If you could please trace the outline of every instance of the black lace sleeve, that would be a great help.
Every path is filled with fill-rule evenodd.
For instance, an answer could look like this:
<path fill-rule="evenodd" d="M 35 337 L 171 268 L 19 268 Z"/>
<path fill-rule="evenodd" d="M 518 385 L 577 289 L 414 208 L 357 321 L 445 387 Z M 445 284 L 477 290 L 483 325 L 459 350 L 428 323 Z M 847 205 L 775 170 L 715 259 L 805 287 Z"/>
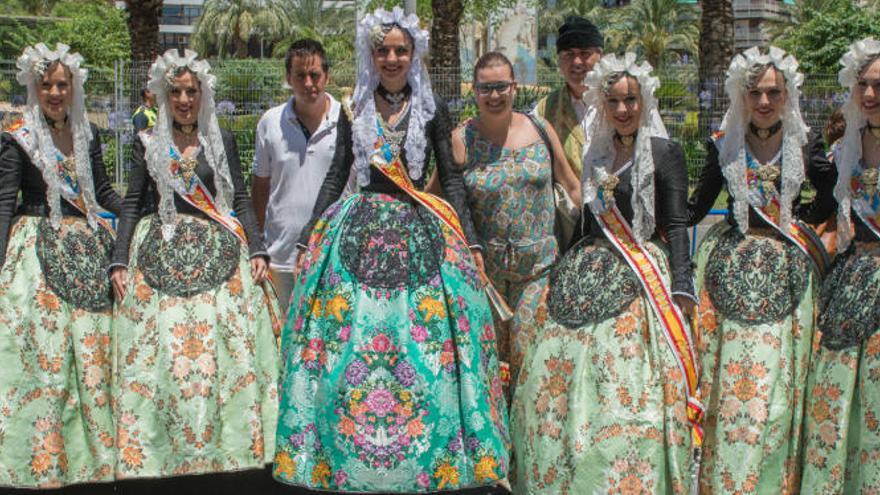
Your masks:
<path fill-rule="evenodd" d="M 117 236 L 111 260 L 111 266 L 127 266 L 129 261 L 129 249 L 134 230 L 141 216 L 141 212 L 148 195 L 149 176 L 146 168 L 145 153 L 145 146 L 139 137 L 135 136 L 132 148 L 132 166 L 129 172 L 127 192 L 123 201 L 117 225 Z"/>
<path fill-rule="evenodd" d="M 429 124 L 434 153 L 439 179 L 444 196 L 457 212 L 466 238 L 470 247 L 479 247 L 479 243 L 467 203 L 467 198 L 462 169 L 454 164 L 451 140 L 451 121 L 446 103 L 439 97 L 435 95 L 436 111 L 433 119 Z"/>
<path fill-rule="evenodd" d="M 268 254 L 263 243 L 262 234 L 257 224 L 250 196 L 247 190 L 241 169 L 241 164 L 233 134 L 223 129 L 222 135 L 225 152 L 234 189 L 233 208 L 238 219 L 245 231 L 248 242 L 249 257 L 262 256 L 268 260 Z"/>
<path fill-rule="evenodd" d="M 806 175 L 817 192 L 814 198 L 809 204 L 800 204 L 797 211 L 798 217 L 810 224 L 820 224 L 829 218 L 837 209 L 837 203 L 834 197 L 833 192 L 837 179 L 837 170 L 825 151 L 824 140 L 820 132 L 811 132 L 809 140 L 804 152 Z"/>
<path fill-rule="evenodd" d="M 102 154 L 100 138 L 97 127 L 92 124 L 91 127 L 93 138 L 91 142 L 89 151 L 91 162 L 92 174 L 96 200 L 100 206 L 118 217 L 120 214 L 122 206 L 122 199 L 112 187 L 112 183 L 107 174 Z"/>
<path fill-rule="evenodd" d="M 344 110 L 340 110 L 339 121 L 337 125 L 337 134 L 335 151 L 330 167 L 319 192 L 310 220 L 303 229 L 296 245 L 306 248 L 311 231 L 323 212 L 336 201 L 340 198 L 348 180 L 354 160 L 351 124 L 347 114 Z"/>
<path fill-rule="evenodd" d="M 688 226 L 696 225 L 708 214 L 722 189 L 724 181 L 719 162 L 718 151 L 713 140 L 709 139 L 706 144 L 707 155 L 705 163 L 700 172 L 696 187 L 688 201 L 687 222 Z"/>
<path fill-rule="evenodd" d="M 25 165 L 29 160 L 14 138 L 5 132 L 0 139 L 0 267 L 5 263 L 6 252 L 10 228 L 15 211 L 19 190 L 21 183 L 22 171 Z"/>
<path fill-rule="evenodd" d="M 690 253 L 690 243 L 687 230 L 688 225 L 688 183 L 687 166 L 681 146 L 671 140 L 656 138 L 652 139 L 653 156 L 655 164 L 655 196 L 657 227 L 664 231 L 670 247 L 670 262 L 672 274 L 672 292 L 694 297 L 694 292 Z"/>

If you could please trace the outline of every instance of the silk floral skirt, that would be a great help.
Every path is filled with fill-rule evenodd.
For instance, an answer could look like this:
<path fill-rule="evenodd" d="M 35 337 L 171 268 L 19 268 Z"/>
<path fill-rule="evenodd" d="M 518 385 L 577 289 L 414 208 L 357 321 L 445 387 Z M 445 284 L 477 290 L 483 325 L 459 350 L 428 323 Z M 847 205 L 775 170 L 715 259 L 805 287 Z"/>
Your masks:
<path fill-rule="evenodd" d="M 698 321 L 701 334 L 701 391 L 705 410 L 700 487 L 700 494 L 755 493 L 789 494 L 798 492 L 800 479 L 801 427 L 803 420 L 805 390 L 815 323 L 816 278 L 805 254 L 770 228 L 752 228 L 746 236 L 726 222 L 719 222 L 708 231 L 697 252 Z"/>
<path fill-rule="evenodd" d="M 46 217 L 20 216 L 11 227 L 5 263 L 0 271 L 0 454 L 0 487 L 53 488 L 76 483 L 112 481 L 115 461 L 114 436 L 111 407 L 111 290 L 106 271 L 114 241 L 111 235 L 100 227 L 93 231 L 82 217 L 64 217 L 59 230 L 53 229 Z"/>
<path fill-rule="evenodd" d="M 692 440 L 687 415 L 686 384 L 681 370 L 635 273 L 606 240 L 584 240 L 567 252 L 551 274 L 547 314 L 533 344 L 527 350 L 514 395 L 511 411 L 511 424 L 515 455 L 514 494 L 578 495 L 600 493 L 688 493 L 691 485 Z M 645 244 L 657 262 L 666 283 L 670 282 L 667 256 L 658 243 Z"/>
<path fill-rule="evenodd" d="M 279 415 L 274 475 L 280 482 L 314 489 L 358 493 L 428 492 L 494 485 L 507 476 L 509 439 L 490 308 L 466 245 L 428 211 L 403 197 L 365 192 L 335 203 L 324 213 L 311 234 L 306 262 L 292 294 L 290 312 L 282 337 L 281 409 Z"/>
<path fill-rule="evenodd" d="M 804 458 L 801 494 L 857 494 L 880 493 L 880 334 L 876 333 L 880 325 L 880 242 L 855 242 L 848 251 L 838 256 L 822 288 L 820 300 L 822 311 L 818 326 L 817 341 L 808 387 L 804 439 Z"/>
<path fill-rule="evenodd" d="M 216 221 L 178 213 L 176 232 L 170 241 L 163 240 L 160 221 L 155 214 L 142 218 L 135 229 L 130 256 L 128 290 L 115 313 L 114 337 L 116 342 L 114 395 L 118 453 L 117 478 L 156 478 L 264 468 L 272 460 L 278 404 L 277 383 L 279 363 L 269 304 L 277 313 L 277 302 L 252 280 L 246 246 Z"/>

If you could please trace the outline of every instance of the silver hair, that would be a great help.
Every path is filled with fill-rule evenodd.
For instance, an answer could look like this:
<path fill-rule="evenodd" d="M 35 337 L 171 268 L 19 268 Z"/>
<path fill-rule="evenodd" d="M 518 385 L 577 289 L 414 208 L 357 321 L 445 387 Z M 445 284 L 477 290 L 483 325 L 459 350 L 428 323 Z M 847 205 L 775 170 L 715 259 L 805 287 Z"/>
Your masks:
<path fill-rule="evenodd" d="M 869 67 L 875 62 L 880 59 L 880 53 L 877 53 L 867 59 L 864 64 L 862 64 L 858 71 L 859 77 L 866 72 Z"/>
<path fill-rule="evenodd" d="M 748 71 L 746 88 L 749 89 L 753 88 L 757 85 L 757 81 L 761 75 L 765 73 L 768 69 L 772 68 L 783 78 L 783 82 L 786 83 L 786 78 L 784 73 L 773 63 L 766 63 L 764 64 L 756 64 L 750 67 Z"/>
<path fill-rule="evenodd" d="M 625 71 L 612 73 L 604 82 L 602 88 L 605 95 L 609 92 L 611 87 L 625 77 L 639 84 L 638 78 L 630 73 Z"/>

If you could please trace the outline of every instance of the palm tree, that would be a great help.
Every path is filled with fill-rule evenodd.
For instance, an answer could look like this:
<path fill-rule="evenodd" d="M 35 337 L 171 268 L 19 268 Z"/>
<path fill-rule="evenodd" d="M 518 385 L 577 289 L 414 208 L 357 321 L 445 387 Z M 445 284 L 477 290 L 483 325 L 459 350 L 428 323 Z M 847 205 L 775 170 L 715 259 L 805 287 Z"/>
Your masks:
<path fill-rule="evenodd" d="M 655 68 L 660 68 L 675 55 L 675 49 L 693 54 L 697 52 L 699 31 L 693 21 L 694 13 L 688 6 L 680 4 L 677 0 L 635 0 L 631 5 L 620 9 L 620 20 L 623 24 L 613 25 L 606 32 L 606 39 L 610 40 L 609 47 L 611 51 L 620 48 L 639 53 Z"/>
<path fill-rule="evenodd" d="M 436 71 L 441 71 L 449 77 L 435 77 L 431 80 L 437 91 L 448 98 L 459 98 L 461 89 L 460 82 L 459 25 L 465 10 L 462 0 L 432 0 L 432 6 L 433 20 L 431 28 L 431 67 Z"/>
<path fill-rule="evenodd" d="M 193 46 L 198 52 L 206 53 L 211 46 L 217 47 L 219 58 L 224 57 L 229 46 L 232 45 L 234 57 L 243 58 L 247 56 L 248 43 L 252 36 L 261 35 L 273 40 L 278 39 L 283 35 L 288 19 L 288 13 L 283 2 L 276 0 L 207 0 L 204 5 L 202 14 L 195 28 L 193 39 Z"/>
<path fill-rule="evenodd" d="M 712 121 L 720 121 L 720 116 L 723 110 L 716 105 L 710 106 L 710 102 L 717 102 L 721 100 L 716 97 L 723 93 L 723 76 L 735 52 L 734 27 L 734 19 L 731 0 L 702 0 L 701 27 L 699 43 L 699 94 L 701 99 L 706 98 L 707 105 L 699 113 L 699 126 L 700 132 L 705 133 L 709 131 L 709 126 Z"/>
<path fill-rule="evenodd" d="M 336 64 L 349 62 L 353 59 L 355 23 L 355 10 L 351 7 L 344 6 L 327 9 L 323 5 L 323 0 L 283 0 L 288 17 L 284 38 L 277 42 L 273 48 L 273 56 L 281 57 L 295 40 L 302 38 L 310 38 L 321 42 L 330 61 Z"/>
<path fill-rule="evenodd" d="M 127 23 L 129 30 L 131 43 L 132 60 L 137 62 L 152 61 L 157 56 L 159 49 L 159 18 L 162 10 L 163 0 L 124 0 L 128 13 Z"/>

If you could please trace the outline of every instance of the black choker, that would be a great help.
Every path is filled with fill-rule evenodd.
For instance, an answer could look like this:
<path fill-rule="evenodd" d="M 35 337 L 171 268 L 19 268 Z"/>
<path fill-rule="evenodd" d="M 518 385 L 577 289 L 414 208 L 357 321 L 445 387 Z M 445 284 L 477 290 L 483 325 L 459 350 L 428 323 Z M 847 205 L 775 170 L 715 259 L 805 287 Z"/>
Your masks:
<path fill-rule="evenodd" d="M 400 108 L 407 97 L 413 92 L 411 87 L 408 82 L 402 89 L 401 91 L 392 93 L 383 86 L 381 84 L 377 86 L 376 93 L 383 99 L 396 111 Z"/>
<path fill-rule="evenodd" d="M 56 130 L 60 130 L 64 129 L 68 121 L 68 117 L 66 114 L 62 120 L 56 120 L 44 114 L 47 123 L 50 128 Z"/>
<path fill-rule="evenodd" d="M 187 136 L 194 134 L 198 129 L 198 123 L 183 125 L 174 120 L 173 124 L 173 128 L 178 131 Z"/>
<path fill-rule="evenodd" d="M 782 121 L 780 120 L 770 127 L 768 128 L 761 128 L 757 127 L 753 122 L 749 122 L 749 129 L 751 133 L 757 137 L 762 140 L 767 140 L 778 132 L 782 127 Z"/>
<path fill-rule="evenodd" d="M 866 125 L 866 130 L 872 134 L 875 138 L 880 139 L 880 126 L 874 126 L 869 123 L 871 122 L 867 122 Z"/>
<path fill-rule="evenodd" d="M 634 144 L 636 139 L 637 131 L 631 134 L 627 135 L 622 135 L 615 131 L 614 138 L 617 141 L 622 145 L 627 148 L 632 147 Z"/>

